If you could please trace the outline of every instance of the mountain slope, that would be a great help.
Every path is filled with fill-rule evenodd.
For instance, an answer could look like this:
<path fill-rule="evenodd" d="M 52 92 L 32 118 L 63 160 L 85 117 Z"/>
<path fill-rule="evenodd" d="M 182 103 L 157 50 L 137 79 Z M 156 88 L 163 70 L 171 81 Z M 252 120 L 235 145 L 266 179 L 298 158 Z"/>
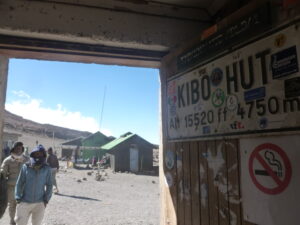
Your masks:
<path fill-rule="evenodd" d="M 4 130 L 8 130 L 12 131 L 21 132 L 39 135 L 43 135 L 46 136 L 50 138 L 55 138 L 68 140 L 82 136 L 82 137 L 86 137 L 90 135 L 92 133 L 85 131 L 80 131 L 72 129 L 56 126 L 49 124 L 42 124 L 29 120 L 22 118 L 24 117 L 18 116 L 16 115 L 6 110 L 5 109 L 4 118 Z"/>

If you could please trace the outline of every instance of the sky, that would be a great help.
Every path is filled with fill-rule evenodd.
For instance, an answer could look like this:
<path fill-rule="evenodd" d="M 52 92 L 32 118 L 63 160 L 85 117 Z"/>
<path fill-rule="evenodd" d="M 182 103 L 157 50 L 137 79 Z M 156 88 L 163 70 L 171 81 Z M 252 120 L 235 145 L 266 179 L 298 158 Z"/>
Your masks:
<path fill-rule="evenodd" d="M 5 106 L 6 110 L 30 120 L 44 124 L 49 124 L 84 131 L 88 131 L 93 133 L 99 131 L 108 136 L 118 137 L 127 132 L 131 132 L 137 134 L 153 144 L 159 144 L 159 90 L 160 86 L 159 77 L 159 71 L 156 69 L 118 66 L 62 62 L 20 59 L 10 59 L 9 66 L 6 101 Z"/>

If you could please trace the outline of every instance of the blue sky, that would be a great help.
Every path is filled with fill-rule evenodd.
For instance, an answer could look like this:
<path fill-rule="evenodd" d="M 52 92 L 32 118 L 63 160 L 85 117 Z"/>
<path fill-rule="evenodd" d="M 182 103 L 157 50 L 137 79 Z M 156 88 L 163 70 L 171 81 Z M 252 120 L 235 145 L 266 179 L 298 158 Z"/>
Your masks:
<path fill-rule="evenodd" d="M 159 79 L 159 71 L 156 69 L 101 65 L 95 64 L 72 63 L 21 59 L 10 59 L 9 67 L 7 93 L 5 106 L 8 111 L 34 121 L 41 123 L 46 123 L 78 130 L 94 132 L 98 131 L 101 115 L 103 99 L 104 103 L 100 132 L 117 137 L 124 133 L 130 131 L 139 135 L 152 143 L 159 144 L 159 90 L 160 86 Z"/>

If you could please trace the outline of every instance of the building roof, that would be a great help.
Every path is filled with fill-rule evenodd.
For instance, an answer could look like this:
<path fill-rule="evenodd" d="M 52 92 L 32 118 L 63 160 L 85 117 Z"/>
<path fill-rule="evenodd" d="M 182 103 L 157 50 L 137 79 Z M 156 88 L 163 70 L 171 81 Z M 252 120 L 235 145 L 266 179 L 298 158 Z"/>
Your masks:
<path fill-rule="evenodd" d="M 94 133 L 83 139 L 82 138 L 81 144 L 82 142 L 82 146 L 95 147 L 99 146 L 99 147 L 111 141 L 111 138 L 110 138 L 98 131 L 99 132 Z"/>
<path fill-rule="evenodd" d="M 110 150 L 123 142 L 127 140 L 136 135 L 137 134 L 133 134 L 128 132 L 129 133 L 127 133 L 124 135 L 123 135 L 116 139 L 102 146 L 101 145 L 101 149 L 106 150 Z"/>
<path fill-rule="evenodd" d="M 107 143 L 115 138 L 111 136 L 109 137 L 106 136 L 99 131 L 86 137 L 79 137 L 62 143 L 62 145 L 76 146 L 93 147 L 97 147 Z"/>
<path fill-rule="evenodd" d="M 84 139 L 84 137 L 80 137 L 73 139 L 66 142 L 62 143 L 62 145 L 68 145 L 79 146 L 83 145 L 81 143 L 82 139 Z"/>

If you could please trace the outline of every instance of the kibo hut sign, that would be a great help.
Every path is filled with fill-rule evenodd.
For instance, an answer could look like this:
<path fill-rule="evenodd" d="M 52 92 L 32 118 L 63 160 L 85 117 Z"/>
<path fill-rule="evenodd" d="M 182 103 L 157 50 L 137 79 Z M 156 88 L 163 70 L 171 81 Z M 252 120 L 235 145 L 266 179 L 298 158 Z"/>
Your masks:
<path fill-rule="evenodd" d="M 170 78 L 167 83 L 167 92 L 168 140 L 174 140 L 191 139 L 222 136 L 231 136 L 255 133 L 275 132 L 296 130 L 300 130 L 300 120 L 294 120 L 300 117 L 300 99 L 299 48 L 299 41 L 300 32 L 293 25 L 284 28 L 234 51 L 220 56 L 202 65 L 200 64 L 193 69 L 176 75 Z"/>

